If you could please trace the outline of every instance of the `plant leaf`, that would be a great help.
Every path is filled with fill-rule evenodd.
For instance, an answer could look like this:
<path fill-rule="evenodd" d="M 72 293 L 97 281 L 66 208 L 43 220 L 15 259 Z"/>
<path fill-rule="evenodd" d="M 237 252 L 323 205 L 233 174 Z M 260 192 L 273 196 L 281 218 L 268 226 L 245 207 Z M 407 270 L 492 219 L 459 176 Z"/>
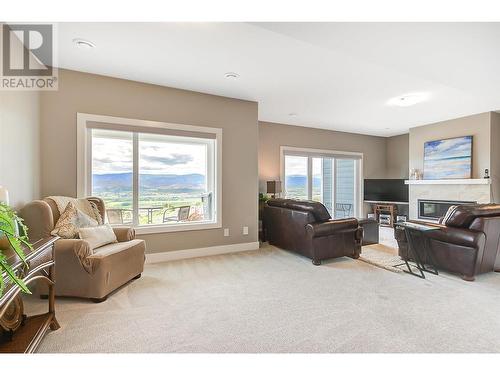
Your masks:
<path fill-rule="evenodd" d="M 28 294 L 32 294 L 26 285 L 23 280 L 19 279 L 15 274 L 11 267 L 6 263 L 4 261 L 0 262 L 0 268 L 2 268 L 8 275 L 11 280 L 20 287 L 22 291 Z"/>
<path fill-rule="evenodd" d="M 11 208 L 5 204 L 0 202 L 0 236 L 5 236 L 14 252 L 18 255 L 25 265 L 26 263 L 26 259 L 23 248 L 23 245 L 31 249 L 32 247 L 27 236 L 28 229 L 23 222 Z M 31 294 L 24 281 L 18 278 L 12 268 L 8 263 L 5 255 L 4 255 L 0 249 L 0 270 L 4 270 L 11 281 L 19 286 L 23 292 Z M 1 297 L 5 288 L 5 283 L 1 271 L 0 276 L 0 297 Z"/>

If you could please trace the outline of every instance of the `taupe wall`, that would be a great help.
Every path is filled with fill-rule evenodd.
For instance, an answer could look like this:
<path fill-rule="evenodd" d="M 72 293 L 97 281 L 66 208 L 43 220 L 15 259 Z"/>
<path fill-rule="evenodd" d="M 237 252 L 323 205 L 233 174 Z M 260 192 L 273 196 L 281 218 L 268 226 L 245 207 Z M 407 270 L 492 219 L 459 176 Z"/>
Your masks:
<path fill-rule="evenodd" d="M 405 134 L 397 136 L 388 137 L 386 143 L 386 178 L 402 179 L 401 178 L 407 179 L 409 175 L 409 134 Z"/>
<path fill-rule="evenodd" d="M 223 237 L 223 229 L 144 235 L 149 253 L 257 241 L 257 204 L 258 187 L 257 180 L 258 108 L 257 103 L 182 90 L 66 70 L 59 70 L 59 90 L 55 92 L 45 92 L 41 94 L 41 112 L 42 176 L 41 187 L 43 196 L 54 194 L 76 196 L 76 116 L 77 112 L 222 128 L 223 132 L 223 191 L 222 195 L 223 215 L 223 227 L 230 229 L 230 237 Z M 242 226 L 249 226 L 249 235 L 242 235 Z"/>
<path fill-rule="evenodd" d="M 39 92 L 0 91 L 0 185 L 6 187 L 9 191 L 11 206 L 17 209 L 26 203 L 39 197 L 40 192 L 39 133 Z"/>
<path fill-rule="evenodd" d="M 364 156 L 363 163 L 363 178 L 384 178 L 386 174 L 386 138 L 311 128 L 264 122 L 259 122 L 259 171 L 260 191 L 265 192 L 265 181 L 280 178 L 280 146 L 287 146 L 333 150 L 341 151 L 362 152 Z"/>
<path fill-rule="evenodd" d="M 410 129 L 409 156 L 409 169 L 415 168 L 423 171 L 424 143 L 427 141 L 471 135 L 473 136 L 473 166 L 472 168 L 473 178 L 479 178 L 483 177 L 485 167 L 490 169 L 490 112 L 465 117 L 431 124 Z"/>

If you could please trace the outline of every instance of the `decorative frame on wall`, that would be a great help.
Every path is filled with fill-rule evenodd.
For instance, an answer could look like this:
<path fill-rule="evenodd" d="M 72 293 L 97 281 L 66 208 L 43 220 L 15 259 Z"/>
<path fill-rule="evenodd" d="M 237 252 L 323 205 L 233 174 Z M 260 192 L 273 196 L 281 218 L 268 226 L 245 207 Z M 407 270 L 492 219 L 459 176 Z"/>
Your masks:
<path fill-rule="evenodd" d="M 449 179 L 471 179 L 472 177 L 473 135 L 424 142 L 424 179 L 432 180 Z"/>

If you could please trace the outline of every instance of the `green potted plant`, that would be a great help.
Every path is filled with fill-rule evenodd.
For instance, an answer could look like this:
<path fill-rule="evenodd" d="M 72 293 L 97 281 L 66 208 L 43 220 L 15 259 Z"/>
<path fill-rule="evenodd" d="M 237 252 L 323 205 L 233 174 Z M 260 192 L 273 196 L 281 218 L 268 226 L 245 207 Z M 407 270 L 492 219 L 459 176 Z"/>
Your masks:
<path fill-rule="evenodd" d="M 16 253 L 23 262 L 26 262 L 23 246 L 33 249 L 26 235 L 27 229 L 22 220 L 9 206 L 1 202 L 0 203 L 0 297 L 2 296 L 5 287 L 4 282 L 3 273 L 7 274 L 7 279 L 19 286 L 23 292 L 31 294 L 31 293 L 23 281 L 17 277 L 15 273 L 7 261 L 7 256 L 5 255 L 5 251 L 11 249 Z"/>

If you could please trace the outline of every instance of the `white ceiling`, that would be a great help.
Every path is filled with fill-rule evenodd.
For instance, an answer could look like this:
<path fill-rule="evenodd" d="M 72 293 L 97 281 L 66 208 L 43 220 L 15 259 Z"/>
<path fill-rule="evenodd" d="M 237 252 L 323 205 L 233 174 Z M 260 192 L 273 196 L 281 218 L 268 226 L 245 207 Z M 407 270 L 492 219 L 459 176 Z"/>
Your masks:
<path fill-rule="evenodd" d="M 411 127 L 472 114 L 500 109 L 500 23 L 241 23 L 59 23 L 59 66 L 64 68 L 260 102 L 258 120 L 376 135 L 387 136 L 405 133 Z M 430 100 L 410 107 L 392 107 L 385 104 L 389 98 L 413 92 L 425 92 L 431 95 Z M 92 41 L 97 46 L 91 50 L 79 50 L 72 42 L 75 37 Z M 235 80 L 224 78 L 225 72 L 236 72 L 241 76 Z"/>

